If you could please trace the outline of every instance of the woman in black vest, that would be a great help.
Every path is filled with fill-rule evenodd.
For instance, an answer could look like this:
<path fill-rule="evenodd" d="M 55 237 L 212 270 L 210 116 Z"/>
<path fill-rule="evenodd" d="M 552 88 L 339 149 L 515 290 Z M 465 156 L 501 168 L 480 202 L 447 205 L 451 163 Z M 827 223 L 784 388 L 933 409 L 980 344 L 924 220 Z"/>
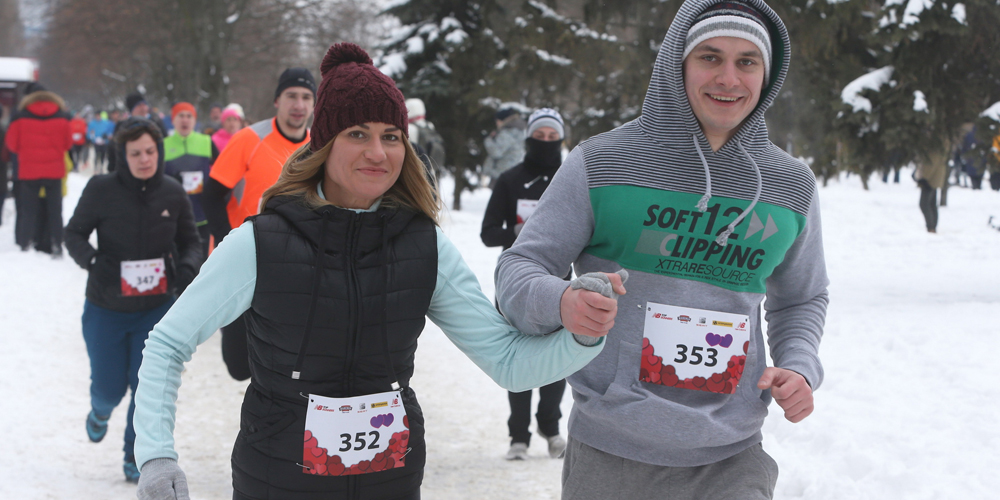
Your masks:
<path fill-rule="evenodd" d="M 192 281 L 203 257 L 190 203 L 181 185 L 163 174 L 163 143 L 159 128 L 145 119 L 133 118 L 124 122 L 115 137 L 121 158 L 125 158 L 127 167 L 110 174 L 93 177 L 88 183 L 65 230 L 65 244 L 70 256 L 89 273 L 82 322 L 83 334 L 91 364 L 91 409 L 86 421 L 86 430 L 90 441 L 100 442 L 106 434 L 111 413 L 130 388 L 133 395 L 129 406 L 125 436 L 123 469 L 127 481 L 138 482 L 139 474 L 133 451 L 135 436 L 132 423 L 137 377 L 144 343 L 150 330 L 165 314 L 178 294 Z M 95 249 L 88 240 L 96 230 L 98 245 Z"/>
<path fill-rule="evenodd" d="M 392 81 L 375 68 L 367 54 L 354 44 L 337 44 L 325 56 L 310 142 L 285 162 L 279 181 L 262 196 L 263 212 L 233 231 L 208 259 L 198 277 L 149 336 L 136 400 L 137 456 L 142 468 L 139 499 L 187 498 L 186 478 L 177 464 L 172 437 L 176 392 L 183 363 L 216 329 L 247 312 L 251 376 L 232 459 L 234 499 L 370 499 L 403 500 L 419 499 L 425 457 L 423 416 L 410 383 L 417 340 L 428 316 L 480 367 L 503 387 L 524 390 L 564 378 L 592 360 L 603 346 L 586 347 L 564 329 L 545 336 L 522 335 L 503 320 L 482 293 L 474 275 L 436 224 L 439 207 L 423 166 L 406 137 L 407 117 L 403 97 Z"/>

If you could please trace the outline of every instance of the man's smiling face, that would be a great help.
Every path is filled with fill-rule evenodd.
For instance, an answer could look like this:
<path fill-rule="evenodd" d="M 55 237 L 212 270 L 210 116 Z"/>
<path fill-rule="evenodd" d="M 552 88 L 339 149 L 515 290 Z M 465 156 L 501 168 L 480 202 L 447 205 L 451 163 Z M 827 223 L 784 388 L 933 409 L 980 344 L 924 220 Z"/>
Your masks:
<path fill-rule="evenodd" d="M 742 38 L 728 37 L 715 37 L 701 43 L 693 49 L 684 62 L 684 77 L 686 93 L 694 113 L 714 150 L 718 150 L 737 132 L 743 121 L 755 108 L 760 98 L 764 77 L 763 56 L 755 44 Z"/>

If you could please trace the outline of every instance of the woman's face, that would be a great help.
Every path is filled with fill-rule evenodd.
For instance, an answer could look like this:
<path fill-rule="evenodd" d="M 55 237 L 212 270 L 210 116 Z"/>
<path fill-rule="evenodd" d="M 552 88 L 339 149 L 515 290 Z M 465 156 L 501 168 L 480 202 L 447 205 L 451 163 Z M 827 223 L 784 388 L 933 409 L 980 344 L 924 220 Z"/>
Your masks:
<path fill-rule="evenodd" d="M 235 116 L 228 116 L 223 123 L 223 128 L 230 134 L 234 134 L 239 131 L 242 127 L 242 121 L 239 117 Z"/>
<path fill-rule="evenodd" d="M 135 141 L 127 142 L 125 146 L 126 157 L 129 169 L 131 173 L 136 179 L 143 180 L 149 179 L 155 175 L 158 163 L 158 150 L 155 142 L 149 134 L 144 134 Z"/>
<path fill-rule="evenodd" d="M 345 129 L 337 135 L 325 164 L 324 194 L 329 202 L 344 208 L 367 209 L 395 183 L 401 173 L 405 151 L 405 137 L 400 129 L 392 125 L 381 123 L 370 122 Z"/>

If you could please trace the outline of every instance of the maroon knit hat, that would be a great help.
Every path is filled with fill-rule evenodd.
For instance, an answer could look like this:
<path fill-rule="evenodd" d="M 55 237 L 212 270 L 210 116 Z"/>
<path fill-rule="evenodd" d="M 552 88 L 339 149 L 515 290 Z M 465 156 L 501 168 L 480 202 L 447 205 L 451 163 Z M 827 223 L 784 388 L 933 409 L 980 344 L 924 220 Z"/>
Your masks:
<path fill-rule="evenodd" d="M 321 65 L 322 81 L 318 89 L 311 135 L 310 149 L 317 152 L 345 129 L 368 122 L 377 122 L 389 124 L 398 128 L 405 137 L 408 133 L 407 112 L 403 95 L 392 79 L 378 70 L 369 56 L 360 46 L 352 43 L 339 43 L 330 47 Z"/>

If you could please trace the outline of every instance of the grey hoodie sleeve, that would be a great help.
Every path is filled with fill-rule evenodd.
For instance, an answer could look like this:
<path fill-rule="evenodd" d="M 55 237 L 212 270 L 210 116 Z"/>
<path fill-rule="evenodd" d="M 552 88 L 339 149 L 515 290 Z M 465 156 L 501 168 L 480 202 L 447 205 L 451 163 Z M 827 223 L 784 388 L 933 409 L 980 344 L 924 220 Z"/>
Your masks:
<path fill-rule="evenodd" d="M 783 261 L 768 279 L 766 299 L 764 305 L 769 347 L 775 367 L 788 369 L 803 375 L 814 391 L 822 384 L 824 372 L 818 356 L 818 350 L 823 332 L 828 301 L 828 284 L 823 247 L 818 194 L 814 194 L 807 218 L 806 227 L 787 252 Z"/>
<path fill-rule="evenodd" d="M 528 334 L 546 334 L 561 328 L 560 300 L 568 285 L 562 278 L 569 272 L 571 265 L 589 243 L 594 229 L 594 223 L 582 153 L 578 146 L 568 156 L 541 198 L 537 209 L 525 224 L 513 246 L 502 254 L 495 273 L 498 302 L 507 319 L 519 330 Z"/>

